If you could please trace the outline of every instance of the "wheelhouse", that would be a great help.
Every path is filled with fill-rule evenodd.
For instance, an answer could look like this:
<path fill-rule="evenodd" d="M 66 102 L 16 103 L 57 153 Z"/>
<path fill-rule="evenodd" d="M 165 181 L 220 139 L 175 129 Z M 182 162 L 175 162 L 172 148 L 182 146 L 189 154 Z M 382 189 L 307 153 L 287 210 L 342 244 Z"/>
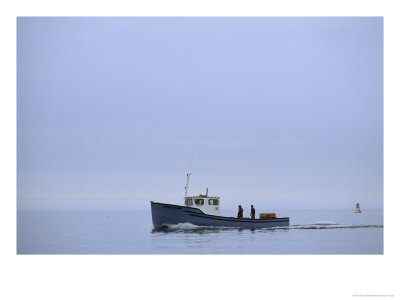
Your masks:
<path fill-rule="evenodd" d="M 207 191 L 205 195 L 200 194 L 199 196 L 191 196 L 185 197 L 185 206 L 190 207 L 198 208 L 199 209 L 206 214 L 215 215 L 220 215 L 220 198 L 218 197 L 214 197 L 208 196 L 208 188 Z"/>

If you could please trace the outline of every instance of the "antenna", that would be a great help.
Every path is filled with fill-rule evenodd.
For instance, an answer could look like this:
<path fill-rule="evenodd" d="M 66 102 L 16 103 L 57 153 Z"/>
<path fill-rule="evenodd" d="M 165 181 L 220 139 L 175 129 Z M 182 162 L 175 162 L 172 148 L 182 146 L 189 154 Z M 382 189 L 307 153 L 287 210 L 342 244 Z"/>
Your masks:
<path fill-rule="evenodd" d="M 193 163 L 193 159 L 195 151 L 195 146 L 193 146 L 193 147 L 190 159 L 188 171 L 190 173 L 192 169 Z"/>

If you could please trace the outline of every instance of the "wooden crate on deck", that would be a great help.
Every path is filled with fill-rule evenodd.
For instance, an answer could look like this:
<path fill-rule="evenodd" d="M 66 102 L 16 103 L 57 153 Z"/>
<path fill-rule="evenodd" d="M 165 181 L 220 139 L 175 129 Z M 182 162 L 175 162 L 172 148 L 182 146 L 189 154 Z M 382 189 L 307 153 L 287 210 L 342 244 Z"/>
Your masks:
<path fill-rule="evenodd" d="M 276 213 L 260 213 L 260 219 L 275 219 L 276 217 Z"/>

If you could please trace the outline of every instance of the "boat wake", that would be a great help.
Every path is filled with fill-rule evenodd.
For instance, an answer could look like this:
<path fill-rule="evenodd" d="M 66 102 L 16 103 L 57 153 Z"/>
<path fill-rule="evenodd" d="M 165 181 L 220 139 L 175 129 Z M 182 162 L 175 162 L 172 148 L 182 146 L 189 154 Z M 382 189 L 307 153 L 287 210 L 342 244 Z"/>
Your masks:
<path fill-rule="evenodd" d="M 189 223 L 180 223 L 178 224 L 165 224 L 161 226 L 159 226 L 153 229 L 153 232 L 198 232 L 202 233 L 211 232 L 217 232 L 224 229 L 233 229 L 230 227 L 222 227 L 204 226 L 200 226 Z"/>
<path fill-rule="evenodd" d="M 321 221 L 317 222 L 308 224 L 297 224 L 286 227 L 288 229 L 337 229 L 356 228 L 383 228 L 383 225 L 362 224 L 341 224 L 336 222 L 328 221 Z"/>
<path fill-rule="evenodd" d="M 329 223 L 317 222 L 319 223 L 308 224 L 302 225 L 302 224 L 287 226 L 289 227 L 281 227 L 283 230 L 283 228 L 290 229 L 336 229 L 357 228 L 383 228 L 383 225 L 374 225 L 354 224 L 353 225 L 334 223 Z"/>
<path fill-rule="evenodd" d="M 273 230 L 282 230 L 321 229 L 350 229 L 355 228 L 383 228 L 383 225 L 354 224 L 342 224 L 334 222 L 323 221 L 309 224 L 297 224 L 288 226 L 274 227 L 263 228 L 257 229 L 258 231 Z M 228 227 L 222 227 L 200 226 L 189 223 L 180 223 L 178 224 L 166 224 L 153 229 L 153 232 L 194 232 L 201 233 L 218 232 L 222 230 L 246 230 L 242 228 Z"/>
<path fill-rule="evenodd" d="M 334 222 L 315 222 L 317 223 L 305 224 L 297 224 L 288 226 L 278 227 L 264 228 L 261 230 L 297 230 L 306 229 L 304 230 L 311 229 L 347 229 L 368 228 L 383 228 L 383 225 L 361 224 L 342 224 Z"/>

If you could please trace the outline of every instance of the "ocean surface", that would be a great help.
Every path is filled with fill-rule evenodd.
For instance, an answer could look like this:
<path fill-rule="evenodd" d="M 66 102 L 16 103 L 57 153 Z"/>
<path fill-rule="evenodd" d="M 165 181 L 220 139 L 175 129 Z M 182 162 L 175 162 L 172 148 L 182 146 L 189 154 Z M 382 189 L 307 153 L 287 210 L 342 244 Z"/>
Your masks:
<path fill-rule="evenodd" d="M 189 224 L 181 224 L 160 230 L 153 229 L 150 209 L 146 210 L 105 211 L 18 211 L 17 216 L 17 254 L 24 254 L 383 254 L 383 237 L 384 233 L 383 220 L 383 211 L 363 209 L 361 214 L 356 214 L 351 210 L 284 210 L 276 211 L 278 217 L 290 217 L 290 226 L 282 228 L 256 229 L 220 228 L 210 228 L 200 227 Z M 229 212 L 222 215 L 233 216 L 236 212 Z"/>

